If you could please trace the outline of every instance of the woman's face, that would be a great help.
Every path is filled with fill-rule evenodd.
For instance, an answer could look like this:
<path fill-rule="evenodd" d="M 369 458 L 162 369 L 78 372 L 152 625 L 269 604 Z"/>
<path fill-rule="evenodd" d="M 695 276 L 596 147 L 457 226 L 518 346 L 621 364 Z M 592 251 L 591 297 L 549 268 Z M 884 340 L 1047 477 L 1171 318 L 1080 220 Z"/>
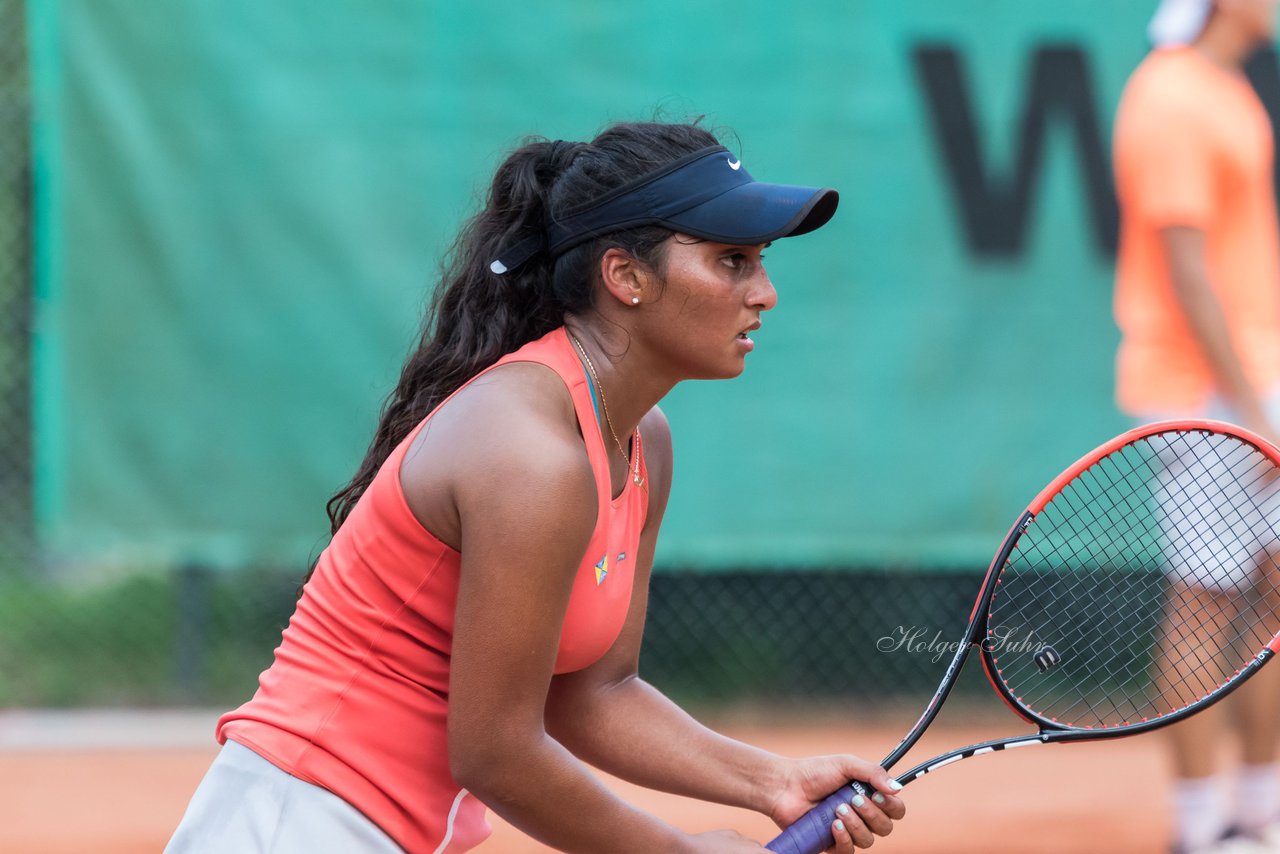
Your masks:
<path fill-rule="evenodd" d="M 667 241 L 664 269 L 665 281 L 653 289 L 657 292 L 640 294 L 648 323 L 658 355 L 670 361 L 668 366 L 678 379 L 734 378 L 744 370 L 746 356 L 755 346 L 749 335 L 759 326 L 762 313 L 774 307 L 778 297 L 763 267 L 763 253 L 769 244 L 746 246 L 715 243 L 677 234 Z"/>

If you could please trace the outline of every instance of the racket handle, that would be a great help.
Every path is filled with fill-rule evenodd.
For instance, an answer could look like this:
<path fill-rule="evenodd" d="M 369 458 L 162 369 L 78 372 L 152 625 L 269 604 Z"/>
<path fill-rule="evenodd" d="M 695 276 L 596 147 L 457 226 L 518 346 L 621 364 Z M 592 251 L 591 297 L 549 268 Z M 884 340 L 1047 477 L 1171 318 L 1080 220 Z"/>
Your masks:
<path fill-rule="evenodd" d="M 765 846 L 770 851 L 780 854 L 820 854 L 833 846 L 835 842 L 831 828 L 832 823 L 836 817 L 836 810 L 840 805 L 849 803 L 856 794 L 867 796 L 871 793 L 866 785 L 858 781 L 852 781 L 829 796 L 790 826 Z"/>

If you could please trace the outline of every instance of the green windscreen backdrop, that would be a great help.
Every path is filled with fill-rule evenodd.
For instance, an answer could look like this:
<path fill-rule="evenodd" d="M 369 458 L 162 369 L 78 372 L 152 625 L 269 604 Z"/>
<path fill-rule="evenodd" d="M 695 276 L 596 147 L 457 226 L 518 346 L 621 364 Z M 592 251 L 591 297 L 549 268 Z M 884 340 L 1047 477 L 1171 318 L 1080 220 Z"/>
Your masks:
<path fill-rule="evenodd" d="M 413 337 L 439 261 L 503 154 L 526 134 L 582 140 L 613 120 L 703 115 L 757 179 L 838 187 L 842 206 L 827 229 L 771 247 L 767 264 L 780 296 L 740 379 L 679 386 L 664 404 L 675 434 L 677 473 L 658 558 L 665 567 L 985 565 L 1004 530 L 1047 479 L 1126 423 L 1112 408 L 1115 331 L 1109 308 L 1116 219 L 1109 164 L 1110 121 L 1126 76 L 1142 57 L 1151 2 L 984 0 L 828 0 L 804 4 L 428 1 L 44 0 L 29 7 L 37 115 L 37 510 L 44 545 L 69 560 L 301 564 L 325 543 L 324 502 L 353 472 Z"/>

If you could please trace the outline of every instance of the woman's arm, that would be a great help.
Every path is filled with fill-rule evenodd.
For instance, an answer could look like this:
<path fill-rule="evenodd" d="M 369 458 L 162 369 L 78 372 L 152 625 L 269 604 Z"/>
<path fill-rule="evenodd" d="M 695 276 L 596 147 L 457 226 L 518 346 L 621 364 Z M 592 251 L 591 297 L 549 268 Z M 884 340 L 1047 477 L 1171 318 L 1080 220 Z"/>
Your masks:
<path fill-rule="evenodd" d="M 656 407 L 640 423 L 648 475 L 649 505 L 636 562 L 632 599 L 622 632 L 610 651 L 592 667 L 553 678 L 546 711 L 549 733 L 590 764 L 642 786 L 759 810 L 766 795 L 760 790 L 775 773 L 776 757 L 722 736 L 706 728 L 637 676 L 638 658 L 647 609 L 648 589 L 657 537 L 671 486 L 672 452 L 669 425 Z"/>
<path fill-rule="evenodd" d="M 501 393 L 502 384 L 493 382 L 467 400 L 469 430 L 449 437 L 451 488 L 458 511 L 462 564 L 452 652 L 448 729 L 450 766 L 456 780 L 516 827 L 565 852 L 760 851 L 757 845 L 730 838 L 692 837 L 623 802 L 602 786 L 583 764 L 545 732 L 543 714 L 562 624 L 575 574 L 595 525 L 598 502 L 593 477 L 580 439 L 561 413 L 544 401 L 558 399 L 544 389 L 529 388 L 515 394 Z"/>
<path fill-rule="evenodd" d="M 637 675 L 639 650 L 646 614 L 648 586 L 656 541 L 671 484 L 672 454 L 669 426 L 656 407 L 641 423 L 649 475 L 650 505 L 640 544 L 632 602 L 622 634 L 603 659 L 587 669 L 554 678 L 547 705 L 547 731 L 574 753 L 594 766 L 639 785 L 714 802 L 749 808 L 769 815 L 785 825 L 852 777 L 869 780 L 886 794 L 891 790 L 888 774 L 878 766 L 849 756 L 800 761 L 785 759 L 718 734 L 698 722 Z M 869 801 L 844 820 L 861 845 L 870 844 L 868 828 L 882 835 L 890 831 L 890 817 L 902 817 L 901 801 L 890 795 L 881 809 Z"/>

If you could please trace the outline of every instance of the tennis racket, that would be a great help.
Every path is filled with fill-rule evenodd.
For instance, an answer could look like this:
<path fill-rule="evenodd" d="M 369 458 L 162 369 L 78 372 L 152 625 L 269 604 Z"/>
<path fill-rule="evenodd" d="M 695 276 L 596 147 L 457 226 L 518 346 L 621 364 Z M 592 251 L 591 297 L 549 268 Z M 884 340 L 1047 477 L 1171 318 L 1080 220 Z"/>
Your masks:
<path fill-rule="evenodd" d="M 904 739 L 880 764 L 890 770 L 918 740 L 937 715 L 969 655 L 977 652 L 991 686 L 1015 714 L 1039 728 L 1037 733 L 977 743 L 929 759 L 896 778 L 903 786 L 941 767 L 972 756 L 1037 745 L 1110 739 L 1154 730 L 1201 711 L 1240 686 L 1280 650 L 1280 451 L 1267 440 L 1229 424 L 1209 421 L 1169 421 L 1144 426 L 1119 436 L 1083 457 L 1047 486 L 1014 523 L 985 575 L 964 636 L 931 701 Z M 818 854 L 834 844 L 831 828 L 837 806 L 870 790 L 863 782 L 854 781 L 832 794 L 765 847 L 779 854 Z M 1000 645 L 1014 633 L 1038 643 Z"/>

